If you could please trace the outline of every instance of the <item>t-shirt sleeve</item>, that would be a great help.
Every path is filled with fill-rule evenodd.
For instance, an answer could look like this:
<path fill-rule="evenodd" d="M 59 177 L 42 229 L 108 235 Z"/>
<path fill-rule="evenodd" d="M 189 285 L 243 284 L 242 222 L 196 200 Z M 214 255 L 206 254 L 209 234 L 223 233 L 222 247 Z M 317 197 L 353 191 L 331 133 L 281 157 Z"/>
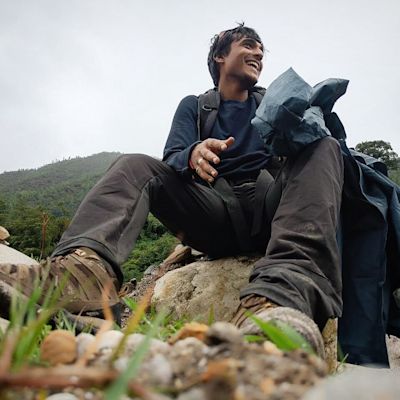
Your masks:
<path fill-rule="evenodd" d="M 192 95 L 182 99 L 175 113 L 164 150 L 163 159 L 166 163 L 178 172 L 184 175 L 188 175 L 192 173 L 192 171 L 189 166 L 189 159 L 194 146 L 200 142 L 197 130 L 197 106 L 198 102 L 196 96 Z"/>

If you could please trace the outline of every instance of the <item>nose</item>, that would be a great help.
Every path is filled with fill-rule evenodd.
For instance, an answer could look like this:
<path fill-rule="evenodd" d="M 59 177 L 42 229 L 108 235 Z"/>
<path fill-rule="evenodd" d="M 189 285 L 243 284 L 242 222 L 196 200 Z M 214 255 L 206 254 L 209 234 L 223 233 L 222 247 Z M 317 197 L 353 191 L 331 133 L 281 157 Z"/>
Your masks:
<path fill-rule="evenodd" d="M 254 50 L 254 56 L 257 60 L 261 61 L 263 59 L 263 55 L 264 55 L 263 51 L 260 47 L 256 47 Z"/>

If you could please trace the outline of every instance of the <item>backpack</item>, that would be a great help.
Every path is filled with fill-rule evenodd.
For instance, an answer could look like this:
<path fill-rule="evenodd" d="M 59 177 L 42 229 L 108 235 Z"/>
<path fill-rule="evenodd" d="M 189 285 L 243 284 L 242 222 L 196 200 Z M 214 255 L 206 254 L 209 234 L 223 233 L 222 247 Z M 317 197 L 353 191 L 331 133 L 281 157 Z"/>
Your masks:
<path fill-rule="evenodd" d="M 198 111 L 197 124 L 199 139 L 202 141 L 210 137 L 212 129 L 215 123 L 218 113 L 220 102 L 220 95 L 217 88 L 213 88 L 198 96 Z M 265 93 L 266 89 L 262 87 L 258 86 L 254 86 L 250 91 L 250 95 L 254 96 L 256 103 L 257 107 L 258 107 Z"/>

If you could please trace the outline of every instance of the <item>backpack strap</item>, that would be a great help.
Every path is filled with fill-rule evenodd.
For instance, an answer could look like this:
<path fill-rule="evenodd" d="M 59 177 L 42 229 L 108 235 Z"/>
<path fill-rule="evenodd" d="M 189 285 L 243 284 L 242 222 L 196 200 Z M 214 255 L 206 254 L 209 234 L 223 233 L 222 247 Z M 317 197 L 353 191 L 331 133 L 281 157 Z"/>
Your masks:
<path fill-rule="evenodd" d="M 220 103 L 220 95 L 216 87 L 209 90 L 203 94 L 199 95 L 198 100 L 198 111 L 197 124 L 199 139 L 202 141 L 210 136 L 212 128 L 216 120 Z"/>
<path fill-rule="evenodd" d="M 198 96 L 198 106 L 197 123 L 199 141 L 200 139 L 202 141 L 211 136 L 211 132 L 216 120 L 221 99 L 217 88 L 213 88 L 202 94 Z M 250 95 L 253 95 L 256 101 L 256 105 L 259 106 L 265 93 L 266 89 L 262 87 L 258 86 L 254 86 L 250 91 Z"/>

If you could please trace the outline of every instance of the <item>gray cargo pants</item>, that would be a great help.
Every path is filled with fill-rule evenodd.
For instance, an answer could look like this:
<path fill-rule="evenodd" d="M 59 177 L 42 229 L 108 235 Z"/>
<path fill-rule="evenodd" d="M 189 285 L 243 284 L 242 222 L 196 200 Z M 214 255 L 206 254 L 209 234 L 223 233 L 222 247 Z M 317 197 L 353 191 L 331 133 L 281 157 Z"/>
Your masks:
<path fill-rule="evenodd" d="M 339 218 L 343 177 L 343 163 L 339 146 L 335 139 L 328 137 L 307 146 L 295 159 L 287 161 L 269 187 L 263 200 L 264 210 L 257 214 L 257 222 L 253 218 L 255 191 L 255 184 L 242 183 L 232 188 L 241 202 L 249 226 L 257 225 L 261 227 L 252 238 L 255 252 L 261 250 L 266 253 L 256 264 L 250 278 L 249 284 L 241 293 L 242 297 L 252 293 L 264 296 L 278 304 L 298 309 L 311 317 L 322 328 L 329 317 L 340 316 L 342 307 L 340 257 L 336 236 Z M 63 235 L 52 256 L 61 255 L 77 247 L 88 247 L 94 250 L 112 265 L 121 280 L 122 276 L 120 265 L 127 259 L 134 245 L 150 211 L 176 236 L 186 244 L 215 257 L 235 254 L 240 247 L 226 205 L 214 188 L 183 178 L 165 163 L 145 155 L 134 154 L 121 156 L 85 197 L 68 228 Z"/>

